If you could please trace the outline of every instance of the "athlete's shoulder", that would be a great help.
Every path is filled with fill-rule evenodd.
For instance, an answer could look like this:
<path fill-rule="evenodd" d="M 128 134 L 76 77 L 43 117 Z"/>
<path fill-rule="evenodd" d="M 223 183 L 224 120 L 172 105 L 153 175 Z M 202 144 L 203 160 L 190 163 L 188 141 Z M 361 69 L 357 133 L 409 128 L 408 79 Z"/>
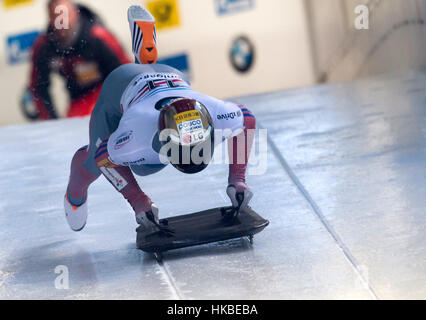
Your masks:
<path fill-rule="evenodd" d="M 90 36 L 94 38 L 97 38 L 106 42 L 117 41 L 113 34 L 105 27 L 101 25 L 92 25 L 94 26 L 90 26 Z"/>

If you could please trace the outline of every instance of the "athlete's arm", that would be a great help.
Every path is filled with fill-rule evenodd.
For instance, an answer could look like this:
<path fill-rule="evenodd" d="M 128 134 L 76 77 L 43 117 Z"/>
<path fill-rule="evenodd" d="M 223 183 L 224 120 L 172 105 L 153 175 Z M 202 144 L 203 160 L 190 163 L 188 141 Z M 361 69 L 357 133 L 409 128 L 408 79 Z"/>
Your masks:
<path fill-rule="evenodd" d="M 211 104 L 215 107 L 208 109 L 214 119 L 215 129 L 220 129 L 219 134 L 215 134 L 219 142 L 228 139 L 228 154 L 230 162 L 229 169 L 227 193 L 231 200 L 234 207 L 243 208 L 247 206 L 253 194 L 246 183 L 246 173 L 250 154 L 254 138 L 254 131 L 256 128 L 256 121 L 255 117 L 245 106 L 223 101 L 217 100 L 216 104 Z M 238 194 L 243 194 L 242 201 Z"/>
<path fill-rule="evenodd" d="M 244 105 L 238 106 L 242 113 L 244 118 L 243 127 L 244 125 L 244 130 L 239 135 L 228 140 L 228 152 L 230 160 L 228 183 L 235 186 L 238 192 L 242 192 L 248 188 L 246 184 L 246 173 L 248 164 L 248 160 L 250 155 L 254 138 L 254 131 L 256 128 L 256 118 Z"/>
<path fill-rule="evenodd" d="M 113 185 L 116 190 L 122 194 L 132 207 L 136 216 L 142 212 L 147 212 L 151 211 L 152 201 L 140 188 L 130 168 L 131 167 L 118 165 L 114 164 L 110 159 L 107 147 L 108 142 L 106 139 L 97 150 L 96 157 L 96 161 L 100 170 L 107 180 Z"/>
<path fill-rule="evenodd" d="M 130 131 L 131 133 L 132 129 L 127 127 L 128 123 L 122 118 L 118 127 L 110 136 L 105 138 L 98 146 L 95 156 L 95 160 L 99 169 L 108 181 L 113 185 L 116 190 L 122 194 L 132 207 L 137 217 L 142 213 L 149 212 L 152 210 L 152 201 L 140 188 L 131 169 L 129 164 L 125 164 L 125 159 L 133 159 L 128 157 L 128 153 L 122 155 L 121 153 L 123 146 L 131 147 L 135 150 L 135 154 L 139 153 L 136 145 L 128 145 L 133 138 L 122 134 Z"/>
<path fill-rule="evenodd" d="M 254 131 L 256 127 L 256 120 L 253 114 L 243 105 L 238 106 L 242 113 L 244 118 L 244 130 L 239 135 L 228 140 L 228 152 L 230 160 L 228 181 L 227 194 L 231 201 L 234 208 L 237 208 L 237 213 L 240 209 L 244 210 L 248 205 L 253 195 L 251 190 L 246 183 L 246 173 L 250 154 L 254 138 Z"/>
<path fill-rule="evenodd" d="M 46 52 L 47 50 L 46 44 L 47 40 L 47 35 L 41 35 L 36 41 L 32 50 L 32 64 L 30 88 L 37 108 L 39 112 L 39 117 L 46 120 L 49 119 L 54 119 L 58 117 L 49 92 L 50 82 L 50 64 L 49 57 Z"/>

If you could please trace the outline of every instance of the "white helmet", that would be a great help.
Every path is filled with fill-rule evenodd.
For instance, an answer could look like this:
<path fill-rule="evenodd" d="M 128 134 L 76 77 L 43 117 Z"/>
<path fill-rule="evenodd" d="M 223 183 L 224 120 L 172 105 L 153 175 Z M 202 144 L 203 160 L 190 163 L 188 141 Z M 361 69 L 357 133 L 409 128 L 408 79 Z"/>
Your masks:
<path fill-rule="evenodd" d="M 173 166 L 181 172 L 191 174 L 200 172 L 207 167 L 213 155 L 214 149 L 214 127 L 212 119 L 206 107 L 201 103 L 193 99 L 183 98 L 175 98 L 167 100 L 163 103 L 159 118 L 158 128 L 161 136 L 161 132 L 168 129 L 167 135 L 167 139 L 160 139 L 163 146 L 170 143 L 171 147 L 168 151 L 167 156 Z"/>

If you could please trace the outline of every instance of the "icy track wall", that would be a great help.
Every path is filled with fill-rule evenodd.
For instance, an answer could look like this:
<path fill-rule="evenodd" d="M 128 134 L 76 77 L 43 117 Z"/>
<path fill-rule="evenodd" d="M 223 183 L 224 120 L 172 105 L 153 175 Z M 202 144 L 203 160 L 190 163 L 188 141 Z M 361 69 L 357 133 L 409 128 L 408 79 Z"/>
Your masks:
<path fill-rule="evenodd" d="M 426 1 L 422 0 L 323 0 L 319 1 L 307 0 L 307 15 L 312 44 L 312 52 L 315 76 L 320 82 L 329 81 L 336 82 L 374 75 L 380 73 L 423 68 L 426 63 L 425 19 L 426 7 Z M 369 10 L 369 28 L 365 30 L 357 30 L 354 23 L 357 17 L 355 10 L 360 5 L 365 5 Z"/>
<path fill-rule="evenodd" d="M 181 69 L 189 75 L 192 85 L 199 91 L 222 98 L 232 96 L 256 93 L 312 84 L 314 80 L 312 70 L 307 26 L 305 22 L 304 2 L 300 0 L 149 0 L 142 1 L 117 0 L 80 0 L 75 2 L 86 4 L 100 15 L 105 24 L 118 38 L 130 54 L 131 47 L 130 34 L 127 19 L 127 8 L 133 4 L 143 4 L 153 13 L 157 21 L 160 61 Z M 28 61 L 30 45 L 37 33 L 43 31 L 47 23 L 46 0 L 3 0 L 0 4 L 0 92 L 2 99 L 0 110 L 0 125 L 25 122 L 18 107 L 19 98 L 28 82 L 30 67 Z M 51 89 L 56 104 L 63 115 L 67 102 L 62 81 L 56 76 Z"/>

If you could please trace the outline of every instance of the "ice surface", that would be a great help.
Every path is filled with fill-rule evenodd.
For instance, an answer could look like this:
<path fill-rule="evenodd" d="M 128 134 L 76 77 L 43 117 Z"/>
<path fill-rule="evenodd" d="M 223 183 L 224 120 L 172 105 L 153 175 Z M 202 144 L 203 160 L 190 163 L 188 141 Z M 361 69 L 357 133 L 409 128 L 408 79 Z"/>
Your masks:
<path fill-rule="evenodd" d="M 263 175 L 247 177 L 255 195 L 251 206 L 271 222 L 264 232 L 256 236 L 254 246 L 250 247 L 247 241 L 240 239 L 165 253 L 165 265 L 161 266 L 150 256 L 135 249 L 136 224 L 130 207 L 105 179 L 99 178 L 89 189 L 89 219 L 86 228 L 80 234 L 70 231 L 64 218 L 63 199 L 73 152 L 88 142 L 88 119 L 62 120 L 0 129 L 0 279 L 0 299 L 311 299 L 424 299 L 426 295 L 426 95 L 426 76 L 421 73 L 411 72 L 403 75 L 336 85 L 329 85 L 240 98 L 256 115 L 260 125 L 269 130 L 268 171 Z M 226 193 L 227 165 L 212 165 L 203 173 L 188 177 L 169 167 L 153 176 L 138 179 L 143 189 L 159 205 L 162 218 L 227 204 Z M 69 271 L 69 289 L 56 289 L 56 266 L 66 266 Z"/>

